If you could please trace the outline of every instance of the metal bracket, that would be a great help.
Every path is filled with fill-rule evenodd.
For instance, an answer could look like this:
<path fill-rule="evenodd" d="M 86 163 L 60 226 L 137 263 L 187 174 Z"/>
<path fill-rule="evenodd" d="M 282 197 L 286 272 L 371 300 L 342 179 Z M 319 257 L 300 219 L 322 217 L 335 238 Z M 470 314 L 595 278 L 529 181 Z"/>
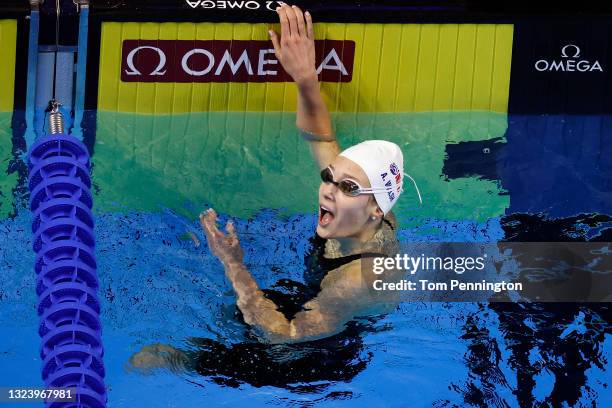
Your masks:
<path fill-rule="evenodd" d="M 29 3 L 32 10 L 38 10 L 40 6 L 44 3 L 44 0 L 29 0 Z"/>

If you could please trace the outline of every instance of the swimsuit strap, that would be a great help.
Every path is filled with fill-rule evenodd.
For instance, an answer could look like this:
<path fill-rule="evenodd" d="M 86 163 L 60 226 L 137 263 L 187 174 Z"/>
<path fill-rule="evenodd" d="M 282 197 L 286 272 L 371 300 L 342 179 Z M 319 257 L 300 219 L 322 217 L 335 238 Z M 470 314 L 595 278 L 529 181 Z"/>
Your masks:
<path fill-rule="evenodd" d="M 392 224 L 388 219 L 383 216 L 382 221 L 386 223 L 392 230 L 395 230 L 394 226 Z"/>

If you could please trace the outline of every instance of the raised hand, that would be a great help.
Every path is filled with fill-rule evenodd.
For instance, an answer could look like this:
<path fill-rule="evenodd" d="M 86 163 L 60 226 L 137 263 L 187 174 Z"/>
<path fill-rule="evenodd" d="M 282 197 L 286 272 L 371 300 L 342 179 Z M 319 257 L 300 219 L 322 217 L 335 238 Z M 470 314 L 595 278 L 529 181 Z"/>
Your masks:
<path fill-rule="evenodd" d="M 291 76 L 298 86 L 318 81 L 315 66 L 315 58 L 314 35 L 312 18 L 309 12 L 303 13 L 299 7 L 283 4 L 276 9 L 280 19 L 281 31 L 280 37 L 275 31 L 271 30 L 269 32 L 275 51 L 276 58 L 278 59 L 286 72 Z"/>
<path fill-rule="evenodd" d="M 227 222 L 226 227 L 227 235 L 220 231 L 217 227 L 217 213 L 212 209 L 210 209 L 200 214 L 200 222 L 206 236 L 208 245 L 212 253 L 220 259 L 225 266 L 236 265 L 242 264 L 244 254 L 242 249 L 233 224 L 231 220 Z"/>

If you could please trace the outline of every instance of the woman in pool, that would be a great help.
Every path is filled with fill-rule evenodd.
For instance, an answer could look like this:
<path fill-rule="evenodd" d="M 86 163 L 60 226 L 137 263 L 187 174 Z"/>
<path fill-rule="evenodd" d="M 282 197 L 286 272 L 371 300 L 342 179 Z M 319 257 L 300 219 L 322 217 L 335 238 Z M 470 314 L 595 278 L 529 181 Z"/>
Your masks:
<path fill-rule="evenodd" d="M 387 305 L 370 290 L 373 273 L 362 273 L 363 253 L 388 255 L 395 245 L 395 220 L 390 210 L 401 192 L 403 173 L 403 158 L 400 148 L 391 142 L 376 140 L 364 142 L 341 152 L 332 129 L 330 117 L 320 92 L 315 65 L 315 51 L 312 19 L 308 12 L 304 13 L 297 7 L 284 4 L 277 9 L 281 24 L 280 38 L 272 29 L 270 33 L 277 58 L 285 70 L 295 80 L 299 93 L 296 125 L 304 138 L 309 141 L 313 155 L 321 170 L 322 182 L 319 189 L 319 214 L 316 234 L 326 242 L 323 262 L 334 258 L 336 267 L 328 272 L 320 283 L 320 290 L 316 296 L 303 305 L 303 309 L 289 320 L 274 302 L 265 295 L 243 263 L 243 256 L 238 237 L 231 221 L 226 226 L 227 236 L 216 227 L 217 215 L 212 208 L 200 215 L 200 219 L 210 249 L 223 263 L 227 277 L 231 282 L 237 296 L 237 303 L 246 323 L 257 329 L 261 336 L 273 343 L 297 342 L 325 337 L 342 331 L 348 321 L 356 317 L 379 311 Z"/>
<path fill-rule="evenodd" d="M 355 366 L 361 345 L 354 318 L 388 312 L 397 304 L 395 294 L 371 290 L 374 279 L 399 281 L 399 271 L 376 275 L 372 273 L 371 263 L 374 256 L 394 256 L 398 249 L 395 218 L 390 211 L 402 191 L 403 174 L 403 156 L 398 146 L 390 142 L 378 140 L 366 141 L 341 152 L 333 132 L 329 113 L 320 92 L 316 70 L 313 26 L 310 13 L 304 13 L 297 7 L 284 4 L 277 9 L 281 25 L 281 33 L 270 32 L 276 56 L 287 73 L 294 79 L 299 92 L 296 124 L 303 138 L 310 143 L 311 151 L 321 170 L 322 181 L 318 196 L 319 217 L 312 250 L 306 261 L 305 285 L 291 281 L 291 286 L 300 288 L 299 293 L 282 292 L 282 283 L 275 285 L 275 289 L 261 289 L 243 262 L 243 252 L 233 224 L 228 221 L 225 234 L 217 228 L 217 214 L 211 209 L 201 214 L 200 219 L 210 249 L 221 261 L 237 296 L 237 305 L 244 320 L 258 335 L 258 342 L 235 345 L 230 348 L 209 339 L 191 340 L 200 350 L 194 355 L 163 345 L 148 346 L 130 359 L 132 365 L 142 368 L 161 366 L 182 367 L 189 366 L 204 374 L 220 374 L 238 376 L 251 383 L 272 384 L 328 378 L 339 379 L 357 374 L 349 368 Z M 314 345 L 306 358 L 303 353 L 290 364 L 274 362 L 264 343 L 294 343 Z M 244 360 L 257 362 L 239 375 Z"/>

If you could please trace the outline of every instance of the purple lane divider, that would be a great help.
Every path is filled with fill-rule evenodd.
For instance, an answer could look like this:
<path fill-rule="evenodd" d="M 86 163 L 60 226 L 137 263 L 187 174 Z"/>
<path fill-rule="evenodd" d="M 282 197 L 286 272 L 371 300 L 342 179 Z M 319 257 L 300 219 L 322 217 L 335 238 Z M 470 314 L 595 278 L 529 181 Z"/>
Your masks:
<path fill-rule="evenodd" d="M 95 372 L 102 377 L 105 375 L 105 371 L 102 360 L 92 354 L 90 346 L 71 344 L 72 345 L 61 346 L 57 347 L 47 355 L 43 362 L 43 371 L 51 372 L 55 372 L 63 367 L 72 366 L 87 368 Z"/>
<path fill-rule="evenodd" d="M 83 203 L 69 199 L 59 198 L 41 203 L 33 214 L 32 231 L 34 234 L 39 228 L 41 223 L 51 221 L 57 218 L 69 218 L 76 219 L 85 224 L 92 229 L 94 226 L 90 209 L 86 207 Z"/>
<path fill-rule="evenodd" d="M 76 240 L 63 240 L 49 243 L 43 246 L 38 252 L 35 259 L 35 270 L 37 273 L 41 271 L 43 266 L 60 261 L 77 261 L 75 265 L 81 262 L 94 269 L 97 267 L 94 256 L 94 250 Z"/>
<path fill-rule="evenodd" d="M 54 304 L 66 302 L 77 302 L 81 304 L 86 305 L 98 313 L 100 312 L 100 305 L 95 290 L 90 288 L 84 283 L 69 281 L 71 282 L 65 282 L 57 283 L 49 287 L 43 292 L 39 296 L 38 314 L 41 315 Z"/>
<path fill-rule="evenodd" d="M 61 302 L 46 309 L 42 315 L 39 327 L 39 334 L 41 337 L 61 326 L 72 324 L 81 324 L 97 331 L 101 329 L 98 314 L 95 310 L 88 306 L 77 302 Z"/>
<path fill-rule="evenodd" d="M 94 294 L 97 300 L 95 292 L 99 285 L 95 269 L 84 262 L 78 260 L 68 259 L 44 264 L 38 272 L 37 291 L 41 302 L 45 299 L 43 293 L 48 290 L 53 288 L 57 285 L 64 283 L 81 283 L 88 287 Z"/>
<path fill-rule="evenodd" d="M 70 367 L 70 366 L 58 370 L 49 376 L 49 387 L 55 387 L 70 388 L 75 387 L 77 400 L 75 403 L 62 403 L 65 405 L 55 405 L 59 407 L 72 406 L 82 408 L 91 408 L 104 407 L 106 398 L 103 378 L 94 371 L 83 367 Z"/>
<path fill-rule="evenodd" d="M 75 345 L 89 346 L 100 358 L 103 354 L 101 339 L 97 331 L 81 324 L 69 324 L 58 327 L 54 330 L 49 332 L 42 337 L 43 343 L 41 349 L 41 358 L 44 360 L 49 353 L 53 351 L 56 347 L 77 344 Z M 43 375 L 47 375 L 50 373 L 43 373 Z"/>
<path fill-rule="evenodd" d="M 77 388 L 77 397 L 76 402 L 53 402 L 46 405 L 47 408 L 81 408 L 85 407 L 90 408 L 102 408 L 106 406 L 101 400 L 100 396 L 94 392 L 86 388 Z"/>
<path fill-rule="evenodd" d="M 41 251 L 42 247 L 58 241 L 68 240 L 77 241 L 91 248 L 95 248 L 95 243 L 93 230 L 88 226 L 80 221 L 70 218 L 58 218 L 41 225 L 39 229 L 34 233 L 33 242 L 33 248 L 35 252 Z"/>
<path fill-rule="evenodd" d="M 86 146 L 74 137 L 63 134 L 57 134 L 53 135 L 49 135 L 39 138 L 30 150 L 29 157 L 29 170 L 35 166 L 42 160 L 56 156 L 67 157 L 72 158 L 89 168 L 89 155 Z"/>
<path fill-rule="evenodd" d="M 32 215 L 33 250 L 36 254 L 34 267 L 37 277 L 38 313 L 40 317 L 39 332 L 41 340 L 42 377 L 47 387 L 75 388 L 75 402 L 49 402 L 46 407 L 105 407 L 107 398 L 104 382 L 103 346 L 101 337 L 100 306 L 96 291 L 99 285 L 96 270 L 94 222 L 91 210 L 93 203 L 91 188 L 89 155 L 85 146 L 75 138 L 62 134 L 54 134 L 40 138 L 32 147 L 29 154 L 29 170 L 30 208 Z"/>
<path fill-rule="evenodd" d="M 88 208 L 92 208 L 92 198 L 89 188 L 77 178 L 64 176 L 60 177 L 55 177 L 48 179 L 44 179 L 31 190 L 30 197 L 30 210 L 35 212 L 42 203 L 55 199 L 63 198 L 81 202 Z"/>
<path fill-rule="evenodd" d="M 69 177 L 78 179 L 89 188 L 91 188 L 91 182 L 88 168 L 83 164 L 71 158 L 60 156 L 56 156 L 42 160 L 29 171 L 29 188 L 33 190 L 33 186 L 38 185 L 44 179 L 51 179 L 55 177 Z"/>

